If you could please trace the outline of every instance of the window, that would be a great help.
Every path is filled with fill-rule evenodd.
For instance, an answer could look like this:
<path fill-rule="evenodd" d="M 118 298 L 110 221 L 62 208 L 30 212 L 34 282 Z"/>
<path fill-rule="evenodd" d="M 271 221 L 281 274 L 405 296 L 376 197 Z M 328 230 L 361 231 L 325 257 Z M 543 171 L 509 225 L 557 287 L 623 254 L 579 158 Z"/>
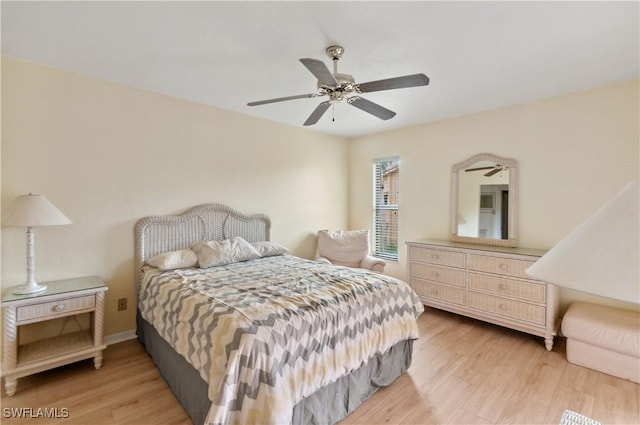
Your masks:
<path fill-rule="evenodd" d="M 373 165 L 374 177 L 374 250 L 375 256 L 385 259 L 394 260 L 398 261 L 398 208 L 399 186 L 399 157 L 375 160 Z"/>

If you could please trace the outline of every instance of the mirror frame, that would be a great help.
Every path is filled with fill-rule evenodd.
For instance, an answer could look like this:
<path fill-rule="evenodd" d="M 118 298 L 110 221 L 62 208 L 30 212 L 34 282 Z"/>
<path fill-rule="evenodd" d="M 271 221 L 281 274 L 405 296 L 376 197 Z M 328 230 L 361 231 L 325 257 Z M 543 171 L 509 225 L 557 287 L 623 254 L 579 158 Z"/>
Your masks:
<path fill-rule="evenodd" d="M 451 227 L 450 240 L 460 242 L 493 246 L 512 247 L 517 246 L 518 228 L 517 218 L 518 204 L 518 164 L 516 160 L 502 157 L 487 153 L 481 153 L 452 166 L 451 215 Z M 458 236 L 458 190 L 459 180 L 458 173 L 479 161 L 491 161 L 497 164 L 505 165 L 509 167 L 509 192 L 508 231 L 508 239 L 495 239 L 464 236 Z"/>

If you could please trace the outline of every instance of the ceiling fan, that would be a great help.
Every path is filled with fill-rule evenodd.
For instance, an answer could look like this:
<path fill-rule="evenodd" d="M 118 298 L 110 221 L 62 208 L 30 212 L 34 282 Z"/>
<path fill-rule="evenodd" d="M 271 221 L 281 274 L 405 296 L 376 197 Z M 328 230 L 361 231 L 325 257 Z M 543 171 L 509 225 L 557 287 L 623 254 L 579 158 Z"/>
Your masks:
<path fill-rule="evenodd" d="M 473 168 L 465 169 L 465 172 L 469 172 L 485 170 L 491 170 L 486 173 L 483 175 L 488 177 L 492 176 L 497 173 L 504 170 L 508 170 L 509 166 L 503 166 L 499 164 L 495 164 L 494 166 L 490 166 Z"/>
<path fill-rule="evenodd" d="M 396 113 L 375 103 L 358 96 L 360 94 L 395 89 L 429 85 L 429 78 L 423 74 L 416 74 L 362 83 L 356 83 L 354 77 L 348 74 L 338 73 L 337 64 L 344 52 L 343 46 L 331 46 L 326 49 L 326 53 L 333 62 L 333 74 L 322 61 L 310 58 L 301 58 L 300 62 L 317 78 L 317 91 L 313 93 L 283 97 L 253 102 L 249 102 L 247 106 L 254 106 L 297 99 L 328 96 L 329 100 L 320 103 L 303 124 L 305 126 L 316 124 L 329 107 L 333 104 L 345 101 L 351 105 L 384 120 L 394 117 Z"/>

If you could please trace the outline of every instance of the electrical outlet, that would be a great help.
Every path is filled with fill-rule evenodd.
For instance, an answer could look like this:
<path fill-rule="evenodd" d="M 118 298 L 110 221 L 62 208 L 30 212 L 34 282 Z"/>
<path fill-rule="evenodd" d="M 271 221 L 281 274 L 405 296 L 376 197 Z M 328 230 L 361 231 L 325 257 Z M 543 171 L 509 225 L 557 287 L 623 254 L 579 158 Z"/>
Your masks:
<path fill-rule="evenodd" d="M 122 311 L 127 309 L 127 298 L 119 298 L 117 304 L 117 309 L 118 311 Z"/>

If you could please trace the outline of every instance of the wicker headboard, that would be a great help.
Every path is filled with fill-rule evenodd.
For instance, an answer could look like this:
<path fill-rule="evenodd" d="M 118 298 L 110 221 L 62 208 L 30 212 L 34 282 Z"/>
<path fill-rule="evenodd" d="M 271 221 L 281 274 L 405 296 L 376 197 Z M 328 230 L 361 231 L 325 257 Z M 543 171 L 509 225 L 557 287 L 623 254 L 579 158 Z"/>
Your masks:
<path fill-rule="evenodd" d="M 179 215 L 151 216 L 145 217 L 137 221 L 135 228 L 136 260 L 136 295 L 142 276 L 142 267 L 147 259 L 159 253 L 188 248 L 193 244 L 200 241 L 221 240 L 239 236 L 250 242 L 265 241 L 270 240 L 270 229 L 271 223 L 269 217 L 261 214 L 251 215 L 245 215 L 225 205 L 219 204 L 203 204 L 192 208 Z"/>

